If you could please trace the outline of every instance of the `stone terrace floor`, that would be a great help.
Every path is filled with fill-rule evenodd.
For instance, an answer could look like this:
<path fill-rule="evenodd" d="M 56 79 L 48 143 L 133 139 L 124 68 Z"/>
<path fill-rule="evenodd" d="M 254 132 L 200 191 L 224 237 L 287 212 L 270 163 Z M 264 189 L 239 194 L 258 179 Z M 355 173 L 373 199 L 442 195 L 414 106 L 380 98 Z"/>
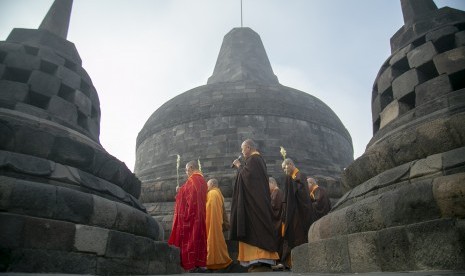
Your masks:
<path fill-rule="evenodd" d="M 247 273 L 248 276 L 262 276 L 266 275 L 279 276 L 295 276 L 299 275 L 306 276 L 348 276 L 430 276 L 465 275 L 465 271 L 426 271 L 404 272 L 381 272 L 359 273 L 303 273 L 281 272 L 276 272 L 262 273 Z M 77 274 L 69 274 L 47 273 L 0 273 L 1 276 L 31 276 L 35 275 L 40 276 L 80 276 Z M 206 275 L 215 276 L 240 275 L 246 273 L 192 273 L 192 275 Z M 182 274 L 169 274 L 172 275 L 182 275 L 186 276 L 188 273 Z"/>

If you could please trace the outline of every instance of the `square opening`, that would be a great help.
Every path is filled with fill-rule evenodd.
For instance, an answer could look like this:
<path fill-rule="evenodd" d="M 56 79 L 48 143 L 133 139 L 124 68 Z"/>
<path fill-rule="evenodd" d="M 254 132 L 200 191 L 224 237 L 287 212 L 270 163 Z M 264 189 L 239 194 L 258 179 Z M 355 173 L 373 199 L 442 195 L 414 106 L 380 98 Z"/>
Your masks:
<path fill-rule="evenodd" d="M 82 92 L 88 97 L 90 97 L 90 85 L 82 79 L 81 78 L 80 88 L 81 92 Z"/>
<path fill-rule="evenodd" d="M 22 69 L 10 67 L 6 67 L 5 70 L 3 77 L 4 79 L 17 82 L 27 83 L 28 80 L 31 74 L 31 71 L 29 70 Z"/>
<path fill-rule="evenodd" d="M 77 65 L 69 60 L 67 59 L 65 59 L 65 62 L 64 66 L 69 69 L 75 72 L 77 72 Z"/>
<path fill-rule="evenodd" d="M 40 70 L 43 72 L 53 75 L 56 73 L 58 66 L 56 64 L 43 60 L 41 60 L 40 66 Z"/>
<path fill-rule="evenodd" d="M 28 95 L 25 102 L 30 105 L 32 105 L 43 109 L 47 109 L 50 99 L 50 98 L 40 94 L 30 91 L 28 94 Z"/>
<path fill-rule="evenodd" d="M 455 48 L 455 32 L 454 34 L 446 35 L 437 39 L 438 40 L 433 41 L 433 43 L 438 53 L 443 53 L 447 51 L 451 50 Z"/>
<path fill-rule="evenodd" d="M 415 100 L 416 96 L 414 92 L 413 92 L 404 96 L 403 98 L 399 99 L 399 103 L 403 104 L 409 108 L 405 109 L 405 108 L 400 109 L 399 114 L 399 116 L 414 108 L 415 108 Z"/>
<path fill-rule="evenodd" d="M 39 51 L 39 48 L 27 45 L 24 45 L 25 52 L 28 54 L 32 55 L 37 56 Z"/>
<path fill-rule="evenodd" d="M 58 96 L 64 99 L 69 102 L 73 102 L 73 94 L 75 90 L 68 86 L 62 83 L 59 90 Z"/>
<path fill-rule="evenodd" d="M 384 110 L 385 107 L 393 101 L 393 97 L 392 86 L 391 86 L 383 92 L 380 97 L 381 110 Z"/>
<path fill-rule="evenodd" d="M 457 90 L 459 90 L 465 88 L 465 70 L 463 70 L 449 75 L 449 79 L 451 84 L 454 91 Z"/>
<path fill-rule="evenodd" d="M 433 60 L 430 61 L 418 67 L 417 70 L 421 72 L 422 77 L 423 77 L 426 79 L 432 79 L 438 76 L 439 76 L 439 74 L 433 61 Z"/>
<path fill-rule="evenodd" d="M 83 129 L 88 130 L 88 117 L 83 114 L 82 112 L 78 111 L 78 125 L 83 128 Z"/>

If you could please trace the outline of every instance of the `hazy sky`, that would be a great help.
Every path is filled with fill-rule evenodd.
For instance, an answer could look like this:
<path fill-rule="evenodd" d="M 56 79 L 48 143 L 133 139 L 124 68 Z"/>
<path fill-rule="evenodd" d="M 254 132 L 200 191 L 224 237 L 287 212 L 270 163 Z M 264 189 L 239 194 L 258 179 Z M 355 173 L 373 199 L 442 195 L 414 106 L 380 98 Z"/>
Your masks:
<path fill-rule="evenodd" d="M 75 0 L 67 39 L 74 43 L 83 61 L 83 66 L 90 76 L 99 95 L 102 115 L 100 126 L 100 142 L 108 152 L 127 164 L 129 170 L 134 168 L 136 137 L 151 114 L 165 102 L 177 95 L 206 83 L 214 68 L 223 38 L 231 29 L 241 26 L 240 0 Z M 355 159 L 361 155 L 372 136 L 371 111 L 371 91 L 376 76 L 382 64 L 390 55 L 390 37 L 404 24 L 399 0 L 243 0 L 243 26 L 251 28 L 259 34 L 265 47 L 274 72 L 281 84 L 312 94 L 326 103 L 339 117 L 352 136 Z M 4 41 L 13 28 L 38 28 L 53 0 L 0 0 L 0 40 Z M 436 0 L 437 7 L 447 6 L 465 10 L 465 0 Z"/>

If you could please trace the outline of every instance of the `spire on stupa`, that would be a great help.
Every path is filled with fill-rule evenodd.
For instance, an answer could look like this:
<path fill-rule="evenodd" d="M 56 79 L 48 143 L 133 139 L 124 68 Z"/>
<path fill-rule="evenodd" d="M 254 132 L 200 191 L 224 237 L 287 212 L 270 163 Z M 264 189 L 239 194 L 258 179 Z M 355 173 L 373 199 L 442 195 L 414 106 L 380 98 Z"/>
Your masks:
<path fill-rule="evenodd" d="M 438 9 L 436 5 L 433 0 L 401 0 L 401 6 L 405 25 L 410 25 L 416 21 L 417 19 L 422 18 L 433 12 L 434 12 Z"/>
<path fill-rule="evenodd" d="M 271 85 L 275 85 L 279 84 L 278 79 L 274 74 L 263 44 L 259 35 L 249 27 L 235 28 L 225 35 L 212 76 L 208 80 L 208 84 L 229 82 L 242 81 L 249 83 Z"/>
<path fill-rule="evenodd" d="M 55 0 L 39 27 L 40 30 L 46 30 L 67 40 L 67 35 L 69 26 L 73 0 Z"/>

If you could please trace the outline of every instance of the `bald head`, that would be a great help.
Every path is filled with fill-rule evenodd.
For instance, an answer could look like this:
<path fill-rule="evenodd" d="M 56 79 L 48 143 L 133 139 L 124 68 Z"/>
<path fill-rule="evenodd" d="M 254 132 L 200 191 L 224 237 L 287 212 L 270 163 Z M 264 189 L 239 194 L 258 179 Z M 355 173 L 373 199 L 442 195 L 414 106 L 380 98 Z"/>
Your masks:
<path fill-rule="evenodd" d="M 285 174 L 289 176 L 293 173 L 294 169 L 296 168 L 293 160 L 289 158 L 286 158 L 282 163 L 282 168 Z"/>

